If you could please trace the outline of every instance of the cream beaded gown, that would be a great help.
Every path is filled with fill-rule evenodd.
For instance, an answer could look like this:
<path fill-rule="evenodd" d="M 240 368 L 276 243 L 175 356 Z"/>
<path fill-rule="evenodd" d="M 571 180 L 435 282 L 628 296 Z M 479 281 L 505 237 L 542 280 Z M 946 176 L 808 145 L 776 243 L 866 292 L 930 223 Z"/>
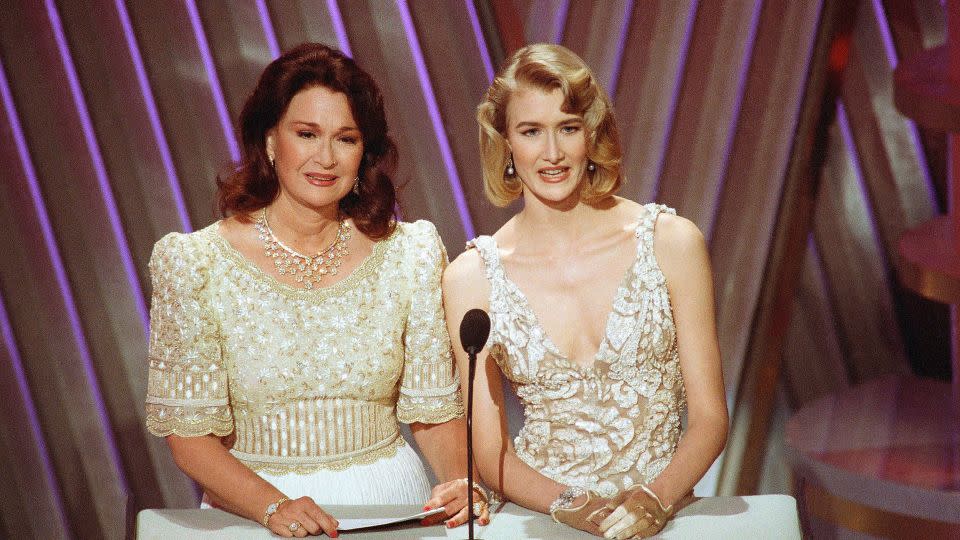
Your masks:
<path fill-rule="evenodd" d="M 282 284 L 248 261 L 218 233 L 218 223 L 191 234 L 170 233 L 156 244 L 150 264 L 153 279 L 147 420 L 149 431 L 159 436 L 237 435 L 232 454 L 292 498 L 309 495 L 319 504 L 422 504 L 428 497 L 430 488 L 422 463 L 398 432 L 398 422 L 440 423 L 463 414 L 442 308 L 440 278 L 447 256 L 432 223 L 399 223 L 396 232 L 375 244 L 372 253 L 347 277 L 329 287 L 307 291 Z"/>
<path fill-rule="evenodd" d="M 661 205 L 647 204 L 636 227 L 636 258 L 621 282 L 606 323 L 604 337 L 591 368 L 583 368 L 563 356 L 540 325 L 523 292 L 506 276 L 494 238 L 483 235 L 467 244 L 480 254 L 491 289 L 490 300 L 491 334 L 486 347 L 512 385 L 524 408 L 524 424 L 515 440 L 515 452 L 520 459 L 549 478 L 566 485 L 581 486 L 608 497 L 635 484 L 652 481 L 669 464 L 679 441 L 685 399 L 677 349 L 676 335 L 666 282 L 653 254 L 653 232 L 658 213 L 675 211 Z"/>

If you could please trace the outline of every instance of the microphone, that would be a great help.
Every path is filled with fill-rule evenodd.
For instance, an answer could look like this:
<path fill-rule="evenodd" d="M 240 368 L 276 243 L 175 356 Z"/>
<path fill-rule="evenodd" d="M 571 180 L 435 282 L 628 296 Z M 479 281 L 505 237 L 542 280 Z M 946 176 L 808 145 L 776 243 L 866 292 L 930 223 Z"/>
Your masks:
<path fill-rule="evenodd" d="M 465 313 L 460 325 L 460 336 L 461 346 L 468 355 L 469 360 L 468 369 L 467 416 L 466 424 L 467 432 L 467 471 L 468 493 L 468 540 L 474 540 L 473 485 L 474 481 L 473 462 L 473 447 L 472 428 L 473 388 L 476 366 L 476 354 L 482 350 L 488 338 L 491 324 L 488 314 L 480 309 L 471 309 Z"/>
<path fill-rule="evenodd" d="M 475 308 L 466 312 L 460 325 L 460 339 L 463 349 L 469 354 L 476 355 L 483 347 L 488 339 L 490 328 L 490 319 L 486 312 L 480 309 Z"/>

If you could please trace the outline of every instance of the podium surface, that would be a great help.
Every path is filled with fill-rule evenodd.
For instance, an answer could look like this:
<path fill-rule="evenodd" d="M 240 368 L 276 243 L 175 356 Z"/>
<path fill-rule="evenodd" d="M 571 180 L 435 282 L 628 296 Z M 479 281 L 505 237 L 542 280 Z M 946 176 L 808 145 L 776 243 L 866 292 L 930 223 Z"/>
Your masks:
<path fill-rule="evenodd" d="M 656 538 L 669 539 L 711 538 L 716 539 L 801 539 L 796 502 L 793 497 L 785 495 L 763 495 L 759 496 L 702 498 L 682 509 Z M 137 538 L 141 540 L 176 538 L 259 540 L 275 538 L 267 529 L 253 522 L 223 511 L 214 509 L 161 509 L 140 511 L 137 520 Z M 489 525 L 482 527 L 475 525 L 475 538 L 492 540 L 539 539 L 587 539 L 596 537 L 553 522 L 550 517 L 507 502 L 494 510 Z M 356 531 L 341 531 L 340 539 L 461 539 L 467 537 L 467 526 L 449 529 L 441 525 L 425 527 L 413 522 L 386 528 Z M 344 518 L 411 515 L 421 510 L 417 506 L 326 506 L 326 510 L 335 517 Z"/>

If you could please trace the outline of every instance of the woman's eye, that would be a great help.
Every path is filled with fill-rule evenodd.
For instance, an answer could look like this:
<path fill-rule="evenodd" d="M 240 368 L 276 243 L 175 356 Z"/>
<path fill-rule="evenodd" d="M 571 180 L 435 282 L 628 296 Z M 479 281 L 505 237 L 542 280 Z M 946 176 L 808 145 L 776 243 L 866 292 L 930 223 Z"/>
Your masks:
<path fill-rule="evenodd" d="M 359 138 L 355 136 L 343 136 L 339 138 L 343 142 L 351 145 L 355 145 L 359 142 Z"/>
<path fill-rule="evenodd" d="M 572 134 L 577 132 L 580 130 L 580 126 L 574 125 L 567 125 L 569 126 L 564 126 L 561 128 L 561 132 L 567 134 Z"/>
<path fill-rule="evenodd" d="M 312 131 L 298 131 L 297 134 L 300 138 L 310 139 L 315 137 L 315 135 Z"/>
<path fill-rule="evenodd" d="M 536 136 L 540 134 L 540 132 L 539 128 L 531 128 L 521 132 L 522 135 L 530 137 Z"/>

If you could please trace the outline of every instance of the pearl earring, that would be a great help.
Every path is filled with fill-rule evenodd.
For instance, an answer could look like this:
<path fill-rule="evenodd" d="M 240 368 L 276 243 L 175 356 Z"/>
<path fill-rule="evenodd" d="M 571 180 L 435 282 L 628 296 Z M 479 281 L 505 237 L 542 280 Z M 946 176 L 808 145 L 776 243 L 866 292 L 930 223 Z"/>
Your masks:
<path fill-rule="evenodd" d="M 587 166 L 587 170 L 590 172 L 594 172 L 596 169 L 596 165 L 591 161 L 589 161 Z"/>
<path fill-rule="evenodd" d="M 508 160 L 508 164 L 505 172 L 507 176 L 514 176 L 515 174 L 515 170 L 512 158 L 512 155 Z"/>

